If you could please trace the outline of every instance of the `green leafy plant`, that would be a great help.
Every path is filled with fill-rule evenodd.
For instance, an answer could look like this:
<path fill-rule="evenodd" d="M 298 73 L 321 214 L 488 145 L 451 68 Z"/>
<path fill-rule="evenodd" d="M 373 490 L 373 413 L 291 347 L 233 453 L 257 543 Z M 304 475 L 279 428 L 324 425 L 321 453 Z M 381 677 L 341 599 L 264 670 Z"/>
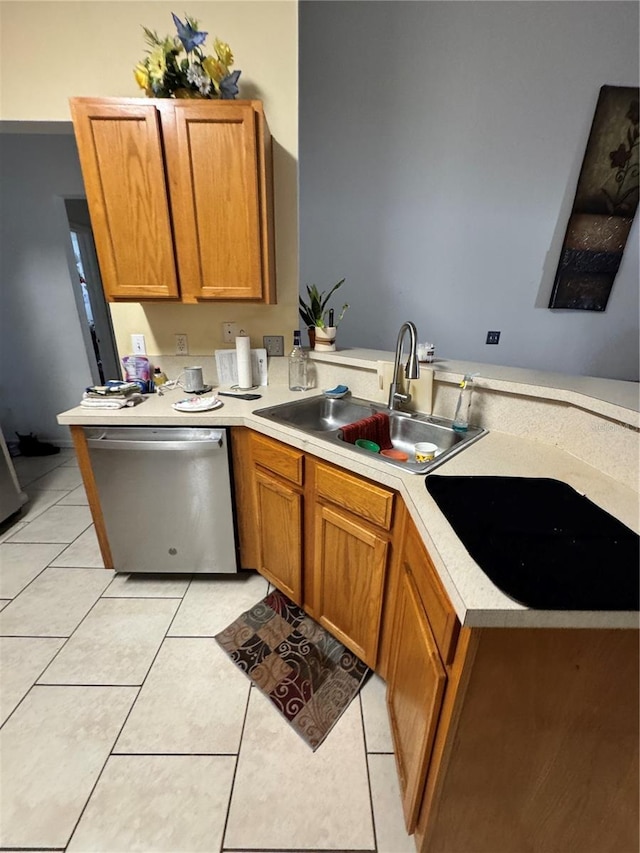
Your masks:
<path fill-rule="evenodd" d="M 299 298 L 299 313 L 301 318 L 307 327 L 317 327 L 324 328 L 329 325 L 338 326 L 349 306 L 347 303 L 344 304 L 336 321 L 332 323 L 328 323 L 325 319 L 329 313 L 326 307 L 329 300 L 332 295 L 344 282 L 346 278 L 343 278 L 331 288 L 325 296 L 325 291 L 319 292 L 315 284 L 306 286 L 308 297 L 308 302 L 305 302 L 301 295 Z"/>

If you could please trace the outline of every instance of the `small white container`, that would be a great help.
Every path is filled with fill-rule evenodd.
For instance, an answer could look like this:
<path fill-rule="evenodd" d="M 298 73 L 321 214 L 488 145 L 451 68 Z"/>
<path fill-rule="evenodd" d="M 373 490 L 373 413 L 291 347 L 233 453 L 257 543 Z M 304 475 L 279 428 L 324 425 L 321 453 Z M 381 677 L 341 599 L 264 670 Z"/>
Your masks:
<path fill-rule="evenodd" d="M 433 362 L 435 357 L 435 348 L 434 344 L 430 343 L 425 343 L 417 345 L 417 354 L 419 362 Z"/>
<path fill-rule="evenodd" d="M 438 447 L 437 445 L 429 442 L 420 442 L 415 445 L 414 451 L 415 453 L 415 462 L 422 463 L 432 461 L 435 457 Z"/>

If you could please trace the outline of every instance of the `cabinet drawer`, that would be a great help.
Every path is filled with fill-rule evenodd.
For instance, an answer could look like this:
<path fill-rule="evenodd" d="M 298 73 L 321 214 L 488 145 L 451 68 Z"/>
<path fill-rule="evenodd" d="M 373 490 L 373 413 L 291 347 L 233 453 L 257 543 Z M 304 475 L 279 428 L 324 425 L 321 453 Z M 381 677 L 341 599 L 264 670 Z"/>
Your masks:
<path fill-rule="evenodd" d="M 403 562 L 409 565 L 432 631 L 443 661 L 447 665 L 453 661 L 460 624 L 437 575 L 436 570 L 413 522 L 408 517 L 403 553 Z"/>
<path fill-rule="evenodd" d="M 300 486 L 303 484 L 304 454 L 273 439 L 254 433 L 252 436 L 251 449 L 253 462 L 279 475 L 285 479 Z"/>
<path fill-rule="evenodd" d="M 387 530 L 391 529 L 394 496 L 392 492 L 348 474 L 320 463 L 316 463 L 316 493 L 320 496 Z"/>

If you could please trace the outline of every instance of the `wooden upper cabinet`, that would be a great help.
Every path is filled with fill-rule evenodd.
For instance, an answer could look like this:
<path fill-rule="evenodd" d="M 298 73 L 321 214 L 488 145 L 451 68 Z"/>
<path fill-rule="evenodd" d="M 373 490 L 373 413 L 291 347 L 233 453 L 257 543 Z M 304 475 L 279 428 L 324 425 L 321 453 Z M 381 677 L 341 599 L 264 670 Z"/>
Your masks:
<path fill-rule="evenodd" d="M 176 101 L 169 99 L 101 99 L 75 98 L 70 103 L 106 296 L 110 300 L 180 299 L 192 303 L 211 299 L 275 302 L 275 275 L 271 136 L 259 101 Z"/>
<path fill-rule="evenodd" d="M 183 102 L 175 105 L 175 136 L 166 135 L 167 166 L 175 219 L 174 225 L 180 269 L 183 301 L 196 301 L 203 298 L 261 299 L 263 290 L 263 262 L 268 279 L 268 257 L 263 260 L 261 241 L 261 199 L 259 138 L 263 135 L 262 116 L 252 105 L 230 104 L 212 112 L 208 103 Z"/>
<path fill-rule="evenodd" d="M 158 109 L 151 104 L 114 104 L 99 100 L 72 99 L 71 109 L 104 290 L 108 299 L 179 298 L 168 197 L 166 186 Z"/>

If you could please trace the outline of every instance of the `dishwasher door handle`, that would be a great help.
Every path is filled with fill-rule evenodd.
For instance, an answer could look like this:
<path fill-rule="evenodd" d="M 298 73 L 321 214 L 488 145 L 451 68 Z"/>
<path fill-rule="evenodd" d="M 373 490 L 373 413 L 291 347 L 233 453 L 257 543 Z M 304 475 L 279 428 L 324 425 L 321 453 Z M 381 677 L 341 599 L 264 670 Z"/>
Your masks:
<path fill-rule="evenodd" d="M 174 441 L 166 440 L 131 440 L 109 439 L 87 439 L 87 444 L 89 448 L 97 450 L 164 451 L 176 451 L 181 452 L 223 449 L 222 437 L 216 439 L 200 440 L 178 440 Z"/>

